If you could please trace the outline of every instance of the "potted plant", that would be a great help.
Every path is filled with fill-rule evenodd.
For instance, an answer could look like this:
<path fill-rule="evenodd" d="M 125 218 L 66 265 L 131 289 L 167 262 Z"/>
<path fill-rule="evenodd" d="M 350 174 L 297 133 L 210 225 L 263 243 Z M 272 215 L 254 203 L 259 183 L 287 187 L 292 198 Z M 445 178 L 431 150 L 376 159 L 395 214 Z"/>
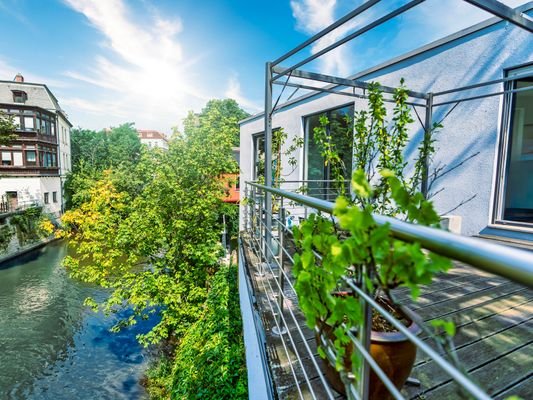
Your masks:
<path fill-rule="evenodd" d="M 431 203 L 417 190 L 427 160 L 434 150 L 431 137 L 421 143 L 412 175 L 407 178 L 404 171 L 407 164 L 402 157 L 408 136 L 407 129 L 412 120 L 407 103 L 407 93 L 403 83 L 394 94 L 395 104 L 391 123 L 386 122 L 386 110 L 383 97 L 378 84 L 371 84 L 369 95 L 369 110 L 356 113 L 351 129 L 355 132 L 354 165 L 356 169 L 351 180 L 352 192 L 349 198 L 345 196 L 345 188 L 340 184 L 332 218 L 314 214 L 293 230 L 298 250 L 294 263 L 295 286 L 300 306 L 306 317 L 308 326 L 317 331 L 318 351 L 322 358 L 327 359 L 321 336 L 326 337 L 335 349 L 335 367 L 326 362 L 326 375 L 335 389 L 343 394 L 344 386 L 338 372 L 343 371 L 345 375 L 353 374 L 356 380 L 361 360 L 350 338 L 351 330 L 361 326 L 363 319 L 360 300 L 346 284 L 346 277 L 354 279 L 360 287 L 364 285 L 375 298 L 386 307 L 414 333 L 420 331 L 410 311 L 397 306 L 391 290 L 399 286 L 408 286 L 414 299 L 418 296 L 420 285 L 430 283 L 434 274 L 450 268 L 449 260 L 424 250 L 416 243 L 406 243 L 394 238 L 388 225 L 377 225 L 372 213 L 384 214 L 422 225 L 438 227 L 440 220 Z M 397 332 L 382 318 L 374 314 L 371 354 L 397 387 L 401 388 L 409 375 L 416 356 L 416 348 L 401 333 Z M 346 176 L 346 169 L 331 142 L 323 133 L 327 119 L 322 118 L 315 134 L 325 162 L 332 166 L 331 171 L 341 176 L 333 176 L 334 182 L 342 182 Z M 371 376 L 370 391 L 372 399 L 388 399 L 389 393 L 375 376 Z"/>

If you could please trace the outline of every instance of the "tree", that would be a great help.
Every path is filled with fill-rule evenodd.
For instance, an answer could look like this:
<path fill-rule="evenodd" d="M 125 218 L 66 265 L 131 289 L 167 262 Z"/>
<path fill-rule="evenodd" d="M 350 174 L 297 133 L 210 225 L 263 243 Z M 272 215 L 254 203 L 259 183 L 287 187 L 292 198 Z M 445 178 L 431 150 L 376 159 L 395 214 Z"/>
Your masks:
<path fill-rule="evenodd" d="M 141 337 L 142 343 L 154 343 L 172 336 L 181 336 L 190 324 L 196 321 L 206 299 L 212 275 L 219 269 L 218 260 L 222 253 L 220 242 L 220 218 L 224 205 L 221 200 L 224 188 L 219 175 L 239 169 L 231 152 L 237 128 L 235 115 L 219 122 L 220 107 L 206 107 L 199 117 L 199 122 L 188 127 L 186 134 L 176 133 L 167 152 L 145 151 L 134 164 L 129 156 L 136 148 L 131 125 L 113 129 L 109 135 L 110 169 L 102 170 L 100 179 L 94 181 L 89 168 L 84 176 L 77 175 L 83 188 L 78 207 L 64 214 L 65 234 L 77 250 L 77 258 L 67 258 L 65 263 L 74 277 L 110 288 L 113 293 L 101 307 L 108 312 L 130 307 L 134 314 L 128 319 L 119 323 L 116 328 L 130 324 L 152 313 L 160 313 L 161 321 L 153 330 Z M 85 168 L 81 163 L 79 173 Z"/>
<path fill-rule="evenodd" d="M 67 177 L 65 184 L 65 189 L 67 209 L 79 206 L 90 198 L 89 191 L 102 176 L 103 171 L 113 167 L 116 174 L 120 172 L 129 177 L 115 182 L 121 182 L 129 187 L 128 191 L 137 190 L 139 181 L 132 173 L 132 166 L 138 164 L 141 154 L 141 144 L 133 123 L 126 123 L 110 130 L 97 131 L 78 128 L 71 131 L 72 166 L 72 171 Z"/>
<path fill-rule="evenodd" d="M 233 139 L 232 146 L 239 146 L 239 129 L 238 122 L 250 115 L 247 112 L 241 109 L 236 101 L 231 99 L 215 99 L 209 101 L 198 115 L 190 111 L 183 123 L 184 127 L 184 132 L 187 136 L 199 126 L 208 127 L 214 131 L 222 131 L 230 133 Z"/>
<path fill-rule="evenodd" d="M 126 123 L 108 130 L 97 131 L 78 128 L 71 131 L 71 142 L 73 171 L 77 171 L 82 165 L 88 166 L 101 170 L 122 164 L 127 164 L 136 163 L 140 156 L 141 148 L 141 144 L 133 123 Z"/>
<path fill-rule="evenodd" d="M 14 123 L 13 117 L 6 114 L 0 110 L 0 145 L 6 145 L 18 137 L 14 133 L 16 127 Z"/>
<path fill-rule="evenodd" d="M 71 140 L 72 168 L 74 172 L 77 172 L 79 168 L 83 165 L 98 169 L 103 169 L 109 166 L 108 137 L 105 131 L 97 131 L 79 128 L 71 130 Z"/>
<path fill-rule="evenodd" d="M 141 150 L 141 143 L 133 123 L 126 123 L 111 129 L 108 135 L 108 143 L 109 165 L 113 166 L 117 166 L 121 164 L 128 164 L 137 162 L 140 156 Z"/>

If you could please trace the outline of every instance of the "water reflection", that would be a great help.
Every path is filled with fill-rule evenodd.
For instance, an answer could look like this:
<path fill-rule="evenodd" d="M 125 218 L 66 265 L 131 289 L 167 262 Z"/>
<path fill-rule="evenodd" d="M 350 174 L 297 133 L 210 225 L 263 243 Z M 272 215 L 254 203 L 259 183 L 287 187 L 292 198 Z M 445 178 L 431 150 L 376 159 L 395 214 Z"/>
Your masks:
<path fill-rule="evenodd" d="M 58 242 L 47 246 L 38 253 L 0 268 L 0 385 L 0 399 L 144 399 L 144 389 L 137 383 L 147 365 L 146 354 L 136 341 L 136 335 L 147 331 L 156 322 L 150 319 L 117 334 L 110 333 L 109 329 L 114 323 L 114 318 L 107 318 L 100 314 L 95 314 L 81 305 L 85 297 L 90 296 L 100 301 L 107 295 L 104 290 L 70 280 L 60 263 L 66 253 L 66 245 Z"/>

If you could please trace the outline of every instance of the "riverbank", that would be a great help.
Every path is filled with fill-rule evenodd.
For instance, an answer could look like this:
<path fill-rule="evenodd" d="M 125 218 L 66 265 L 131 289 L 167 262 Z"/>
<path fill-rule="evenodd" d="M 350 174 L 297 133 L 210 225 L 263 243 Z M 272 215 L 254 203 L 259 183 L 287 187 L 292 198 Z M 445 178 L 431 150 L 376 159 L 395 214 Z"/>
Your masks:
<path fill-rule="evenodd" d="M 3 264 L 18 258 L 28 253 L 32 252 L 49 244 L 59 239 L 55 238 L 54 236 L 50 236 L 50 237 L 42 239 L 35 243 L 31 243 L 25 246 L 20 247 L 13 249 L 8 254 L 0 255 L 0 269 Z"/>
<path fill-rule="evenodd" d="M 140 382 L 151 360 L 151 355 L 137 343 L 136 336 L 148 331 L 158 322 L 154 320 L 143 321 L 118 333 L 111 333 L 110 329 L 119 318 L 128 317 L 124 314 L 107 316 L 100 313 L 94 313 L 82 304 L 87 296 L 99 301 L 105 300 L 109 294 L 106 290 L 70 279 L 61 262 L 68 252 L 65 242 L 55 241 L 38 249 L 6 262 L 0 268 L 0 365 L 10 367 L 3 368 L 0 377 L 0 399 L 15 400 L 35 400 L 40 399 L 69 400 L 73 399 L 88 400 L 104 398 L 117 399 L 144 399 L 148 396 Z"/>

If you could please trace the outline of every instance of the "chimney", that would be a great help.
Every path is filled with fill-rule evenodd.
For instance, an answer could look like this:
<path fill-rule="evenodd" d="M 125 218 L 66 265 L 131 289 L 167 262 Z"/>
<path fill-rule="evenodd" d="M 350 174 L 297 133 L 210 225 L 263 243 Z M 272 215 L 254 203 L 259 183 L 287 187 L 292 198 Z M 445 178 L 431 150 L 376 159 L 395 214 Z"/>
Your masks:
<path fill-rule="evenodd" d="M 24 77 L 19 73 L 15 76 L 14 81 L 16 82 L 23 83 L 24 81 Z"/>

